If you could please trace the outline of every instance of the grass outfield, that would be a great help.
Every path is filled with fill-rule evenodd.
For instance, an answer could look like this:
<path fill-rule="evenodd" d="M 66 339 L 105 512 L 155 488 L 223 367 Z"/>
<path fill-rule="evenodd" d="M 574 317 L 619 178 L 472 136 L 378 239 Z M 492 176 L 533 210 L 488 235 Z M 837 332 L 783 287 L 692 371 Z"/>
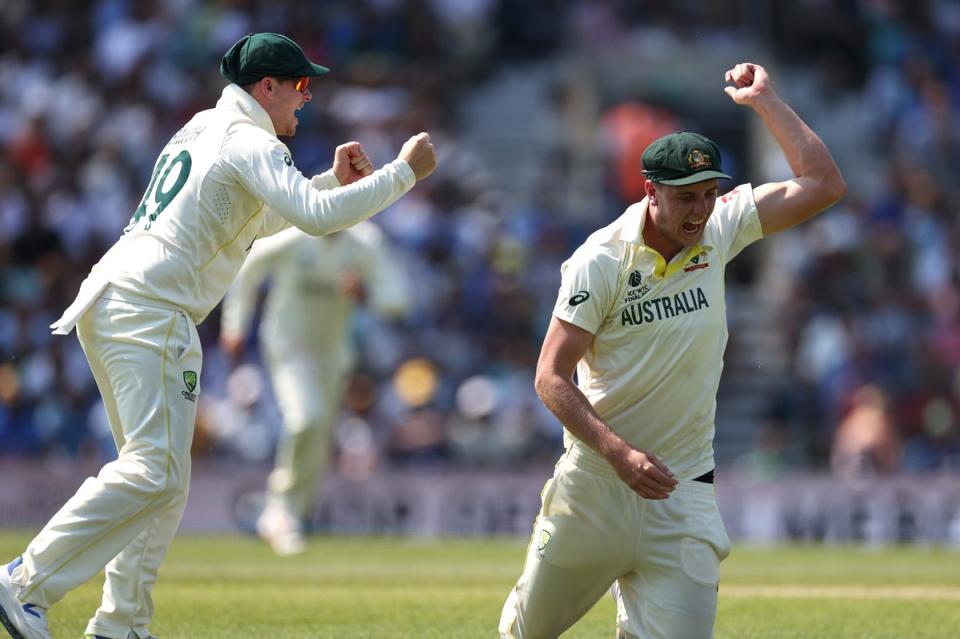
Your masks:
<path fill-rule="evenodd" d="M 155 596 L 158 614 L 151 630 L 163 639 L 196 638 L 425 638 L 459 639 L 495 637 L 500 605 L 520 571 L 525 545 L 520 541 L 455 540 L 443 541 L 325 538 L 314 540 L 305 556 L 279 560 L 253 538 L 178 536 L 163 567 Z M 737 548 L 723 566 L 716 639 L 927 639 L 960 637 L 960 551 L 902 548 L 871 550 L 848 548 L 797 547 L 772 550 Z M 70 593 L 50 614 L 53 637 L 81 639 L 86 621 L 99 602 L 100 578 Z M 606 597 L 564 637 L 610 639 L 613 635 L 614 603 Z M 4 533 L 0 535 L 0 557 L 13 557 L 29 538 L 23 534 Z"/>

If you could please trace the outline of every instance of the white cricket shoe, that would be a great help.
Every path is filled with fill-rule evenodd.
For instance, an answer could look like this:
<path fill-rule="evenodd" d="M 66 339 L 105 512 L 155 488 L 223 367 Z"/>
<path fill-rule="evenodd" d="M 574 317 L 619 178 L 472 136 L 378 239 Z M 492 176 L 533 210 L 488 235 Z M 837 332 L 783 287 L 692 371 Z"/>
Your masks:
<path fill-rule="evenodd" d="M 23 604 L 16 598 L 16 588 L 9 579 L 12 573 L 22 562 L 22 558 L 18 558 L 0 570 L 0 621 L 13 639 L 51 639 L 44 608 L 31 604 Z"/>
<path fill-rule="evenodd" d="M 287 510 L 277 506 L 267 506 L 256 522 L 256 530 L 259 537 L 268 543 L 276 554 L 282 556 L 292 556 L 304 552 L 306 544 L 299 519 Z"/>

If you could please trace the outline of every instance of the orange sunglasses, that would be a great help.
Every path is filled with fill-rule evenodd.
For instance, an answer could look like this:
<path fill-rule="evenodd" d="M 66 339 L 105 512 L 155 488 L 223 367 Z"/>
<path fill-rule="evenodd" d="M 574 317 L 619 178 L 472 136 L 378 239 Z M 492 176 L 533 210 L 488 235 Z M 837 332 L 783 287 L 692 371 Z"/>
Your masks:
<path fill-rule="evenodd" d="M 308 87 L 310 77 L 301 77 L 297 79 L 296 78 L 295 89 L 299 92 L 303 94 Z"/>

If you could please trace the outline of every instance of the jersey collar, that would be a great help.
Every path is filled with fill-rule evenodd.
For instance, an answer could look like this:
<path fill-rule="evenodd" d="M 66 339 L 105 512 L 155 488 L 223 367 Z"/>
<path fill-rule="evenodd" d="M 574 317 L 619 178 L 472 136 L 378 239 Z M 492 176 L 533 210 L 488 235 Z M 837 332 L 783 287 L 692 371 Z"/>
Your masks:
<path fill-rule="evenodd" d="M 252 121 L 255 125 L 276 136 L 275 129 L 269 115 L 255 99 L 238 85 L 231 83 L 224 88 L 220 98 L 217 103 L 217 108 L 237 111 Z"/>
<path fill-rule="evenodd" d="M 655 260 L 654 274 L 660 277 L 669 277 L 687 267 L 693 259 L 705 252 L 705 247 L 699 243 L 680 253 L 669 263 L 656 251 L 646 246 L 643 237 L 643 231 L 648 209 L 648 198 L 644 197 L 641 201 L 629 206 L 621 217 L 618 231 L 615 236 L 619 240 L 635 244 L 641 247 L 643 251 Z"/>

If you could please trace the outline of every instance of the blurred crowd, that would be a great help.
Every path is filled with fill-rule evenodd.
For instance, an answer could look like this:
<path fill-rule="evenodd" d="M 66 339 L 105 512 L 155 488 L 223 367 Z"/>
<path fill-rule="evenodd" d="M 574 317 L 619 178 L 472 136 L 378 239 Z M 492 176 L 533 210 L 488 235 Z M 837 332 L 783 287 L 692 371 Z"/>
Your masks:
<path fill-rule="evenodd" d="M 782 69 L 806 73 L 815 95 L 803 117 L 835 125 L 836 138 L 821 130 L 853 187 L 846 201 L 809 225 L 785 235 L 750 264 L 780 275 L 748 280 L 755 293 L 782 300 L 780 320 L 788 362 L 770 412 L 781 435 L 796 444 L 789 464 L 852 474 L 960 469 L 960 288 L 958 262 L 960 183 L 952 175 L 960 153 L 960 6 L 948 0 L 908 3 L 904 0 L 800 1 L 786 11 L 769 2 L 664 3 L 618 0 L 331 0 L 315 3 L 251 0 L 92 0 L 9 0 L 0 6 L 0 334 L 0 456 L 111 456 L 112 443 L 94 384 L 76 339 L 51 336 L 47 327 L 70 301 L 89 268 L 116 239 L 138 204 L 160 147 L 194 112 L 213 106 L 224 84 L 217 71 L 220 55 L 250 30 L 286 32 L 333 72 L 310 85 L 314 101 L 301 112 L 297 136 L 288 140 L 298 166 L 308 175 L 328 169 L 335 145 L 355 138 L 378 165 L 391 160 L 409 133 L 431 131 L 439 156 L 438 172 L 377 218 L 415 286 L 412 315 L 391 323 L 360 311 L 355 332 L 360 357 L 348 383 L 336 441 L 342 472 L 362 475 L 384 464 L 507 466 L 555 457 L 561 446 L 561 430 L 533 393 L 532 375 L 559 281 L 559 265 L 590 231 L 618 215 L 637 193 L 629 169 L 644 144 L 663 132 L 693 126 L 676 103 L 670 111 L 614 95 L 596 97 L 602 117 L 583 123 L 576 90 L 557 91 L 550 99 L 559 130 L 555 156 L 543 166 L 511 168 L 516 150 L 504 145 L 497 166 L 470 144 L 467 98 L 506 72 L 583 55 L 583 50 L 643 37 L 652 46 L 693 48 L 726 39 L 754 41 Z M 198 327 L 206 348 L 195 451 L 210 460 L 268 462 L 279 419 L 251 337 L 250 357 L 237 363 L 218 351 L 216 312 Z M 575 135 L 597 138 L 604 178 L 580 181 Z M 758 166 L 745 145 L 722 136 L 731 126 L 715 126 L 734 166 Z M 507 170 L 535 173 L 533 190 L 508 189 L 496 178 Z"/>
<path fill-rule="evenodd" d="M 837 4 L 832 12 L 813 1 L 780 36 L 787 61 L 800 61 L 803 42 L 818 48 L 806 61 L 818 67 L 819 90 L 814 98 L 833 125 L 824 126 L 847 144 L 832 143 L 854 188 L 843 204 L 797 232 L 783 236 L 776 256 L 792 274 L 782 313 L 792 361 L 786 403 L 805 437 L 810 457 L 826 459 L 840 476 L 960 470 L 960 215 L 960 186 L 952 164 L 960 149 L 960 5 L 953 2 L 908 3 L 879 1 Z"/>

